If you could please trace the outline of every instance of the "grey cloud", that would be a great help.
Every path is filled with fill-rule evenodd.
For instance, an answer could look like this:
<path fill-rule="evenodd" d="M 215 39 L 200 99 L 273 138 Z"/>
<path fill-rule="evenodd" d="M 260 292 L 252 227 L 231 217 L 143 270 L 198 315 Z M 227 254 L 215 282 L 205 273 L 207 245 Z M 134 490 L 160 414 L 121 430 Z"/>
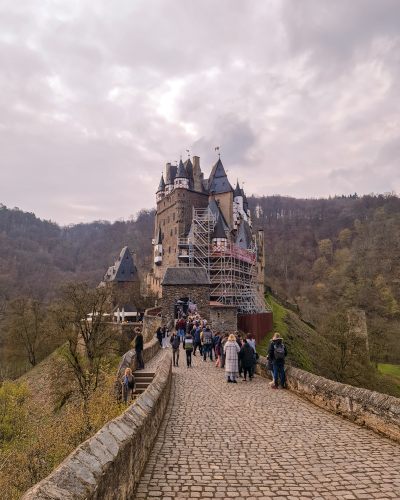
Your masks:
<path fill-rule="evenodd" d="M 175 160 L 188 149 L 200 157 L 206 175 L 217 157 L 213 147 L 224 144 L 220 154 L 232 183 L 238 178 L 246 181 L 246 193 L 270 194 L 275 193 L 314 197 L 350 191 L 365 192 L 391 190 L 398 175 L 400 52 L 399 2 L 366 0 L 330 2 L 286 0 L 282 2 L 245 2 L 238 0 L 187 2 L 172 0 L 97 2 L 60 2 L 44 4 L 38 0 L 21 0 L 0 5 L 0 151 L 0 201 L 64 223 L 100 219 L 114 220 L 155 204 L 155 192 L 164 163 Z"/>

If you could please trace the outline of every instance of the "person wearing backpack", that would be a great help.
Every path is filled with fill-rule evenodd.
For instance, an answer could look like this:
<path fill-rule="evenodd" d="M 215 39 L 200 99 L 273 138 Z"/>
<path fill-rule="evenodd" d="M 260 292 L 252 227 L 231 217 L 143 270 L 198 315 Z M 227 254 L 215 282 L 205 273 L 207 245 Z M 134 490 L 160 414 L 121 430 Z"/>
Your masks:
<path fill-rule="evenodd" d="M 194 340 L 193 336 L 189 333 L 187 334 L 186 334 L 183 340 L 183 349 L 185 349 L 186 353 L 187 363 L 187 367 L 191 367 L 193 347 Z"/>
<path fill-rule="evenodd" d="M 268 354 L 272 364 L 274 377 L 274 385 L 271 386 L 272 389 L 278 389 L 278 380 L 280 375 L 281 389 L 284 389 L 285 378 L 284 365 L 287 354 L 287 350 L 280 335 L 276 332 L 273 337 L 273 339 L 268 349 Z"/>

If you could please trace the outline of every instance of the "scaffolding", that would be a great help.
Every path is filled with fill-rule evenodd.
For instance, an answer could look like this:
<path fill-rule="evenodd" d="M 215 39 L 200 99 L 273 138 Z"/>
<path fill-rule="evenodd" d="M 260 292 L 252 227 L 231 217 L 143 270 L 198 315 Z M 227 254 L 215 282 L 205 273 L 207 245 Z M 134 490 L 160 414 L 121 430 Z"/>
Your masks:
<path fill-rule="evenodd" d="M 235 305 L 240 313 L 251 314 L 266 312 L 271 310 L 270 306 L 260 295 L 258 291 L 257 274 L 257 247 L 253 240 L 249 249 L 244 249 L 234 244 L 230 243 L 223 247 L 217 247 L 212 244 L 211 238 L 216 222 L 216 216 L 208 209 L 193 209 L 192 222 L 188 237 L 178 237 L 177 244 L 177 252 L 178 266 L 189 267 L 202 267 L 206 270 L 211 283 L 210 292 L 210 300 L 225 305 Z"/>

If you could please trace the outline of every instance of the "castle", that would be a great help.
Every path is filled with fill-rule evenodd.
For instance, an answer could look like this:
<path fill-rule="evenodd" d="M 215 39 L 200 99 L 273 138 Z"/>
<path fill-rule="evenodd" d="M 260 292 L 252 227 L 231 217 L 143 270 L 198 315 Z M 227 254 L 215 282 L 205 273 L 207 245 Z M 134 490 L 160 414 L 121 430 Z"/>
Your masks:
<path fill-rule="evenodd" d="M 238 181 L 235 188 L 230 184 L 220 157 L 213 167 L 209 179 L 205 178 L 201 170 L 199 157 L 193 156 L 193 164 L 189 157 L 184 163 L 180 160 L 179 165 L 166 164 L 165 180 L 162 174 L 156 194 L 157 209 L 155 218 L 154 255 L 154 269 L 147 276 L 147 288 L 162 298 L 162 282 L 168 268 L 170 285 L 171 268 L 202 268 L 206 271 L 210 286 L 210 303 L 236 307 L 237 311 L 244 314 L 255 314 L 265 312 L 267 306 L 264 299 L 264 235 L 262 230 L 253 235 L 251 216 L 246 196 Z"/>

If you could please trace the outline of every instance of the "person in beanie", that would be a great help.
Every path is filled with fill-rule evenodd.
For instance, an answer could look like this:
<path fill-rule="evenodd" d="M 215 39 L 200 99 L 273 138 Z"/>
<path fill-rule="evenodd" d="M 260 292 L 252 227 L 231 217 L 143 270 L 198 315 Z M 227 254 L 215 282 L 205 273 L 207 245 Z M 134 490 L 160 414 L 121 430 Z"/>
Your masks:
<path fill-rule="evenodd" d="M 176 333 L 178 332 L 174 331 L 170 339 L 170 343 L 172 347 L 173 353 L 173 366 L 177 366 L 178 367 L 179 356 L 180 336 Z"/>
<path fill-rule="evenodd" d="M 244 342 L 240 350 L 239 354 L 239 358 L 244 373 L 244 377 L 243 382 L 245 382 L 247 373 L 249 374 L 249 380 L 252 381 L 252 367 L 255 361 L 254 356 L 254 351 L 252 347 L 248 342 Z"/>
<path fill-rule="evenodd" d="M 144 369 L 144 364 L 142 356 L 143 346 L 143 336 L 139 328 L 135 328 L 136 337 L 135 338 L 135 346 L 136 356 L 139 363 L 139 368 L 140 370 Z"/>
<path fill-rule="evenodd" d="M 184 348 L 186 352 L 187 362 L 187 367 L 191 367 L 191 357 L 193 350 L 193 340 L 194 342 L 193 336 L 189 333 L 185 335 L 183 342 L 183 348 Z"/>
<path fill-rule="evenodd" d="M 227 383 L 237 383 L 235 379 L 237 374 L 239 370 L 238 365 L 238 354 L 240 349 L 236 341 L 236 338 L 234 334 L 228 336 L 228 340 L 225 344 L 224 348 L 225 356 L 225 369 L 227 377 Z"/>
<path fill-rule="evenodd" d="M 279 388 L 283 389 L 285 381 L 285 375 L 284 368 L 285 358 L 287 355 L 287 350 L 280 335 L 276 332 L 273 337 L 273 339 L 268 349 L 268 354 L 271 360 L 273 368 L 274 378 L 274 385 L 271 386 L 272 389 L 278 389 L 278 380 L 280 375 L 281 387 Z"/>

